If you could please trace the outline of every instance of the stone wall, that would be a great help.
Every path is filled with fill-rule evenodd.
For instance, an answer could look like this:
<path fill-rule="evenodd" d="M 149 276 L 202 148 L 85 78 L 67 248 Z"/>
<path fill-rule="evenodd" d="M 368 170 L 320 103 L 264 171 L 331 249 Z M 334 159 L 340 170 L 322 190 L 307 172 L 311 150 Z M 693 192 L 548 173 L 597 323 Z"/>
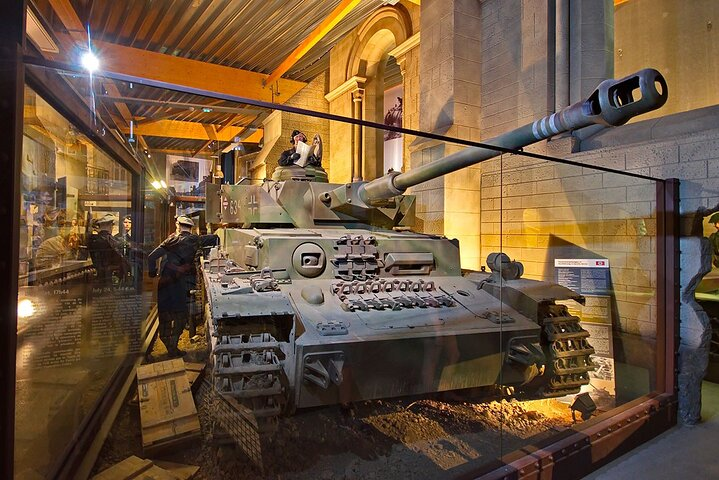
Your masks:
<path fill-rule="evenodd" d="M 596 170 L 591 168 L 535 160 L 518 156 L 513 156 L 500 160 L 492 160 L 483 166 L 481 181 L 482 212 L 481 217 L 481 254 L 483 259 L 491 252 L 502 251 L 525 265 L 525 277 L 554 282 L 554 258 L 582 258 L 585 254 L 609 259 L 612 284 L 616 299 L 615 326 L 622 331 L 651 339 L 655 338 L 657 269 L 656 260 L 656 182 Z M 609 151 L 577 155 L 571 159 L 589 163 L 593 157 L 601 158 L 616 155 Z"/>
<path fill-rule="evenodd" d="M 623 337 L 623 361 L 652 370 L 653 366 L 653 343 L 656 333 L 657 304 L 656 225 L 655 182 L 598 171 L 590 167 L 599 166 L 660 178 L 680 178 L 680 213 L 685 216 L 719 210 L 719 108 L 713 107 L 601 131 L 578 144 L 591 150 L 571 154 L 569 139 L 548 142 L 548 149 L 554 155 L 581 163 L 584 167 L 563 165 L 514 156 L 483 163 L 481 179 L 481 257 L 499 249 L 525 264 L 525 277 L 552 280 L 553 259 L 581 248 L 609 259 L 615 296 L 614 327 Z M 706 240 L 696 237 L 685 237 L 681 243 L 680 372 L 680 419 L 689 424 L 699 421 L 701 380 L 704 374 L 710 329 L 708 318 L 693 300 L 694 289 L 699 280 L 710 268 Z"/>
<path fill-rule="evenodd" d="M 289 141 L 292 131 L 296 129 L 302 131 L 308 137 L 308 142 L 312 141 L 314 134 L 319 134 L 323 141 L 323 155 L 325 159 L 330 157 L 331 148 L 330 129 L 329 121 L 321 118 L 285 112 L 280 112 L 281 120 L 281 132 L 279 140 L 273 145 L 265 160 L 266 176 L 271 177 L 272 173 L 277 166 L 280 155 L 285 150 L 291 148 Z M 287 101 L 284 105 L 325 113 L 329 113 L 329 106 L 324 96 L 327 92 L 327 73 L 323 72 L 310 82 L 301 90 Z M 323 160 L 323 167 L 330 173 L 330 162 Z"/>
<path fill-rule="evenodd" d="M 481 3 L 481 16 L 478 22 L 468 21 L 466 15 L 460 16 L 462 23 L 457 26 L 457 35 L 466 36 L 479 34 L 479 45 L 462 42 L 467 52 L 468 68 L 479 71 L 479 75 L 473 74 L 466 80 L 470 98 L 478 97 L 481 101 L 477 110 L 468 110 L 467 115 L 479 118 L 478 132 L 473 131 L 469 138 L 476 140 L 485 140 L 543 117 L 553 111 L 554 99 L 551 89 L 553 85 L 553 56 L 552 52 L 553 28 L 549 21 L 550 12 L 548 3 L 531 0 L 486 0 Z M 469 118 L 467 122 L 459 122 L 464 126 L 474 127 Z M 479 96 L 474 92 L 475 86 L 474 82 L 478 82 Z M 477 49 L 481 52 L 477 58 Z"/>

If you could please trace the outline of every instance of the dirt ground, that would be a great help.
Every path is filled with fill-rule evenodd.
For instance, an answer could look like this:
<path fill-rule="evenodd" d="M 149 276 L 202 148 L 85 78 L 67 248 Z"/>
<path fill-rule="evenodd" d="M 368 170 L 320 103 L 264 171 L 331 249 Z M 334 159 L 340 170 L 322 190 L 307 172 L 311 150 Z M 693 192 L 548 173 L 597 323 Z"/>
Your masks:
<path fill-rule="evenodd" d="M 193 479 L 298 479 L 302 480 L 357 479 L 446 479 L 472 471 L 506 453 L 544 438 L 573 424 L 568 405 L 555 400 L 520 401 L 501 399 L 486 392 L 481 393 L 451 392 L 425 397 L 361 402 L 346 406 L 325 407 L 298 411 L 293 416 L 280 418 L 277 432 L 263 442 L 263 471 L 251 463 L 238 447 L 231 444 L 219 445 L 206 434 L 211 430 L 211 408 L 201 401 L 197 406 L 205 436 L 197 444 L 178 449 L 160 458 L 201 467 Z M 94 470 L 97 473 L 131 455 L 143 458 L 139 409 L 132 389 L 103 447 Z M 204 332 L 200 331 L 202 340 L 191 344 L 185 332 L 179 346 L 188 352 L 187 361 L 201 361 L 206 354 Z M 156 361 L 166 360 L 166 351 L 158 341 L 152 355 Z"/>

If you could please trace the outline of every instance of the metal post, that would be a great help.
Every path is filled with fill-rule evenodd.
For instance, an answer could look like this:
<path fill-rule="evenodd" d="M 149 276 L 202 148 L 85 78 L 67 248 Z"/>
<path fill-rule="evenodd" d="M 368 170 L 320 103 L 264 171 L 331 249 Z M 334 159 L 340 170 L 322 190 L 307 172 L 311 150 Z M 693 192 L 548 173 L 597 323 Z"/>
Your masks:
<path fill-rule="evenodd" d="M 0 393 L 0 444 L 5 446 L 0 449 L 0 477 L 9 479 L 13 478 L 16 358 L 18 277 L 20 175 L 22 147 L 24 69 L 23 56 L 25 41 L 25 0 L 4 3 L 4 13 L 0 20 L 0 133 L 0 168 L 4 174 L 0 176 L 0 228 L 6 233 L 0 237 L 0 274 L 3 287 L 0 291 Z"/>
<path fill-rule="evenodd" d="M 678 219 L 679 205 L 679 179 L 669 179 L 663 182 L 657 182 L 657 334 L 656 360 L 657 364 L 656 383 L 656 392 L 675 394 L 677 386 L 676 370 L 677 366 L 677 354 L 679 330 L 679 305 L 680 301 L 679 268 L 679 223 Z"/>

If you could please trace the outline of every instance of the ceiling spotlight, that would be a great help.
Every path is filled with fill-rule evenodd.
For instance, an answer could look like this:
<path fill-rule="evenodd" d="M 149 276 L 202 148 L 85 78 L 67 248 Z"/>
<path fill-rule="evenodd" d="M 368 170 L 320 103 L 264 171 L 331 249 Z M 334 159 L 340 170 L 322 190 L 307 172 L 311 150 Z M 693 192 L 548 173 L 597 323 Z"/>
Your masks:
<path fill-rule="evenodd" d="M 100 63 L 98 58 L 92 51 L 88 50 L 82 55 L 81 59 L 81 63 L 84 68 L 91 73 L 99 69 Z"/>
<path fill-rule="evenodd" d="M 163 180 L 161 180 L 160 183 L 162 187 L 162 188 L 166 189 L 167 187 L 167 185 L 165 181 Z"/>
<path fill-rule="evenodd" d="M 151 184 L 153 187 L 154 188 L 158 190 L 161 188 L 162 188 L 161 183 L 159 181 L 155 180 L 156 181 L 152 181 Z"/>

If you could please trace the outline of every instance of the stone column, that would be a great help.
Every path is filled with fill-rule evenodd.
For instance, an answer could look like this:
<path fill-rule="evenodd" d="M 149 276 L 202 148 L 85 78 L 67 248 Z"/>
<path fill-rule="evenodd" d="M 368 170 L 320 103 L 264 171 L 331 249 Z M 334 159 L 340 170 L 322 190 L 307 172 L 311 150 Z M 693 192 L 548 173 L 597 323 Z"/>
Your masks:
<path fill-rule="evenodd" d="M 353 125 L 352 143 L 353 147 L 352 152 L 352 181 L 361 181 L 363 178 L 363 164 L 362 160 L 363 154 L 363 127 L 360 125 Z M 364 89 L 359 88 L 352 92 L 352 99 L 353 105 L 352 114 L 354 119 L 362 120 L 363 114 L 363 105 Z"/>
<path fill-rule="evenodd" d="M 361 132 L 357 133 L 354 125 L 342 122 L 329 122 L 329 138 L 332 143 L 331 157 L 323 159 L 323 164 L 331 167 L 329 180 L 333 183 L 345 183 L 352 180 L 357 175 L 355 161 L 361 157 L 357 154 L 355 146 L 355 137 L 361 138 Z M 360 96 L 364 90 L 367 77 L 353 76 L 336 87 L 326 94 L 325 98 L 329 104 L 329 112 L 336 115 L 354 118 L 361 118 L 361 105 L 357 105 L 355 101 L 355 91 Z M 360 109 L 358 113 L 356 108 Z"/>
<path fill-rule="evenodd" d="M 570 27 L 569 59 L 570 91 L 570 104 L 579 101 L 589 95 L 600 82 L 614 76 L 614 7 L 613 0 L 579 0 L 571 2 L 569 13 Z"/>

